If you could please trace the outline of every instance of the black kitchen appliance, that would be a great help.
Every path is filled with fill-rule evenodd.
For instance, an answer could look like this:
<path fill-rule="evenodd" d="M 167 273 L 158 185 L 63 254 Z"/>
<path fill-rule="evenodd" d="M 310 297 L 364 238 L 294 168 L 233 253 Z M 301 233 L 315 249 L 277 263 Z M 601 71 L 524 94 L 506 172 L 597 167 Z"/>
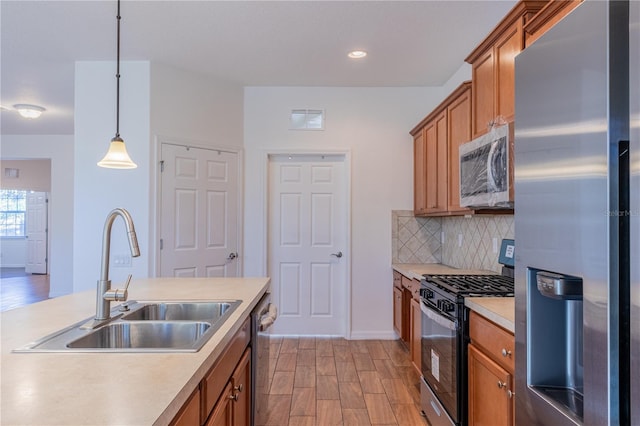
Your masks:
<path fill-rule="evenodd" d="M 431 275 L 425 274 L 422 279 L 420 292 L 422 313 L 421 362 L 421 407 L 432 426 L 449 425 L 467 425 L 467 346 L 469 342 L 469 310 L 465 305 L 465 297 L 512 297 L 514 293 L 513 264 L 514 246 L 513 240 L 504 240 L 501 248 L 500 263 L 504 265 L 502 274 L 489 275 L 471 274 Z"/>

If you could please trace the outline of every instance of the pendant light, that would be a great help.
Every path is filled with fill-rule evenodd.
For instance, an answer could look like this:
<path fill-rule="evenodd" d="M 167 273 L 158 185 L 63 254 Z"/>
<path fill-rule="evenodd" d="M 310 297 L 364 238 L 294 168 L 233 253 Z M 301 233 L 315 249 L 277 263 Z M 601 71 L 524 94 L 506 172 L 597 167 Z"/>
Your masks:
<path fill-rule="evenodd" d="M 138 167 L 128 155 L 125 144 L 119 133 L 119 114 L 120 92 L 120 86 L 119 82 L 120 78 L 120 22 L 121 18 L 120 13 L 120 0 L 117 0 L 117 59 L 116 82 L 116 132 L 115 137 L 111 139 L 109 150 L 102 160 L 96 164 L 101 167 L 120 169 L 130 169 Z"/>

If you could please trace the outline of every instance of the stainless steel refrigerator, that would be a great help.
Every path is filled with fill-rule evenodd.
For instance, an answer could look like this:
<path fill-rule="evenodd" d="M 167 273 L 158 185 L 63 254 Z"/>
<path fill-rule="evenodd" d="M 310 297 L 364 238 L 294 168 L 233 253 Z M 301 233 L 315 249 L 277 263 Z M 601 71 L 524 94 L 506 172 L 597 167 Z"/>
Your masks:
<path fill-rule="evenodd" d="M 640 1 L 614 1 L 586 0 L 516 58 L 515 171 L 515 238 L 518 243 L 515 266 L 516 338 L 516 425 L 640 425 L 640 134 L 639 51 Z"/>

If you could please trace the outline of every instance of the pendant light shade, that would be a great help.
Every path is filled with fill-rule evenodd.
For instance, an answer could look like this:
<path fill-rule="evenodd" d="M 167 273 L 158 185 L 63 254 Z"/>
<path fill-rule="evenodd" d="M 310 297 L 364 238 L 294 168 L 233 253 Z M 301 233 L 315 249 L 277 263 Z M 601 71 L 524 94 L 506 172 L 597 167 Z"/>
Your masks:
<path fill-rule="evenodd" d="M 130 169 L 138 167 L 131 159 L 128 154 L 124 141 L 119 137 L 115 137 L 111 140 L 108 152 L 102 160 L 97 163 L 99 167 L 119 169 Z"/>
<path fill-rule="evenodd" d="M 120 95 L 119 97 L 120 87 L 119 83 L 120 77 L 120 22 L 121 18 L 120 13 L 120 0 L 117 0 L 117 60 L 116 83 L 116 132 L 115 137 L 111 139 L 109 150 L 103 159 L 97 163 L 98 166 L 106 168 L 123 169 L 129 169 L 136 168 L 137 166 L 128 155 L 125 144 L 119 133 L 119 107 Z"/>

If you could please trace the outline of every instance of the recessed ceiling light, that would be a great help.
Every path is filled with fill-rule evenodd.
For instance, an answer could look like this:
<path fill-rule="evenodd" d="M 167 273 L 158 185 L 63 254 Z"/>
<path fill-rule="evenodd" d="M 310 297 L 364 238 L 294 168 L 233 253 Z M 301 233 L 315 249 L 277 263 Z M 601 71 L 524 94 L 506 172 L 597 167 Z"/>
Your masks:
<path fill-rule="evenodd" d="M 34 119 L 39 117 L 46 109 L 42 107 L 36 105 L 24 104 L 16 104 L 12 107 L 23 117 L 29 119 Z"/>
<path fill-rule="evenodd" d="M 348 56 L 349 58 L 358 59 L 363 58 L 368 55 L 366 51 L 359 50 L 355 50 L 350 52 L 349 51 Z"/>

